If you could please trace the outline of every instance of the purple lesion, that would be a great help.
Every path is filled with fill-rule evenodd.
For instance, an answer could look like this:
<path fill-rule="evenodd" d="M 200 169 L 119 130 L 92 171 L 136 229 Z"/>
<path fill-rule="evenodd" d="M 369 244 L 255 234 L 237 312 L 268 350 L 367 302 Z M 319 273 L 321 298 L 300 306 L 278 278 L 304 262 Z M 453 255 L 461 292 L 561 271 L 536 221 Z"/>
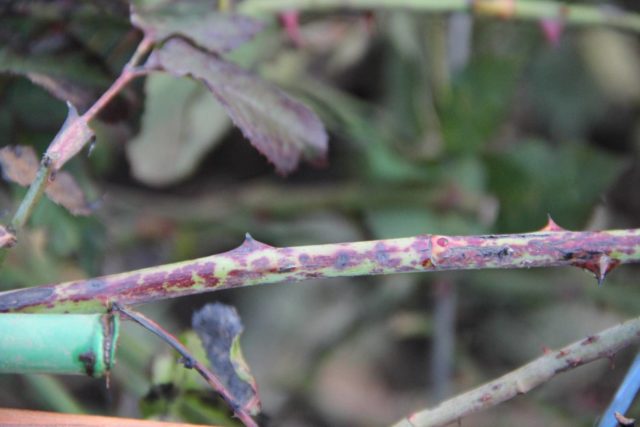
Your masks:
<path fill-rule="evenodd" d="M 205 262 L 197 265 L 197 275 L 204 280 L 205 287 L 214 287 L 219 284 L 220 280 L 216 275 L 216 263 L 209 261 L 211 262 Z"/>
<path fill-rule="evenodd" d="M 346 251 L 338 251 L 335 257 L 334 263 L 334 267 L 339 270 L 344 269 L 350 266 L 352 255 L 350 252 Z"/>
<path fill-rule="evenodd" d="M 264 256 L 251 261 L 251 266 L 253 270 L 258 271 L 266 271 L 268 270 L 270 266 L 270 262 L 268 257 Z"/>
<path fill-rule="evenodd" d="M 194 269 L 185 267 L 183 268 L 177 269 L 168 273 L 166 280 L 166 287 L 169 288 L 169 287 L 186 288 L 192 286 L 195 282 L 193 278 Z M 162 286 L 162 283 L 159 284 Z"/>
<path fill-rule="evenodd" d="M 397 246 L 385 244 L 384 242 L 377 242 L 372 251 L 365 254 L 364 257 L 375 261 L 377 265 L 372 272 L 374 273 L 378 273 L 390 268 L 393 269 L 398 269 L 402 263 L 402 258 L 392 257 L 392 254 L 396 254 L 400 252 L 400 250 Z M 414 266 L 417 264 L 414 261 Z"/>

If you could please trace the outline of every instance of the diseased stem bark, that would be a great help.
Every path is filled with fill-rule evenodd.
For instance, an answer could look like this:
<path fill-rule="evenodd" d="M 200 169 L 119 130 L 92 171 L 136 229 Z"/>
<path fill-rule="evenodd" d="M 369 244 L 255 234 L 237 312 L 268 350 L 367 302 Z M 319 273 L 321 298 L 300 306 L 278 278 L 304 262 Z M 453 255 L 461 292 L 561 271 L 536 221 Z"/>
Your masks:
<path fill-rule="evenodd" d="M 407 238 L 295 247 L 276 248 L 256 241 L 248 235 L 241 246 L 231 251 L 203 258 L 91 279 L 4 292 L 0 294 L 0 312 L 105 312 L 114 304 L 129 305 L 218 290 L 253 285 L 286 282 L 296 282 L 317 278 L 450 270 L 575 266 L 592 271 L 600 283 L 611 270 L 622 263 L 640 262 L 640 229 L 626 230 L 573 232 L 564 230 L 551 221 L 540 232 L 505 235 L 462 236 L 424 235 Z"/>
<path fill-rule="evenodd" d="M 635 32 L 640 32 L 640 14 L 594 5 L 574 4 L 567 2 L 540 0 L 417 0 L 246 0 L 239 4 L 240 11 L 246 13 L 276 12 L 286 10 L 323 11 L 335 9 L 376 9 L 411 10 L 435 13 L 442 13 L 467 11 L 480 16 L 486 16 L 504 19 L 512 18 L 526 20 L 538 20 L 551 19 L 573 25 L 602 25 Z"/>
<path fill-rule="evenodd" d="M 470 391 L 457 396 L 442 403 L 435 408 L 422 410 L 415 413 L 395 424 L 394 427 L 435 427 L 444 426 L 458 421 L 466 416 L 497 405 L 518 395 L 523 394 L 548 381 L 558 374 L 601 358 L 611 358 L 618 351 L 640 340 L 640 318 L 636 318 L 574 343 L 560 350 L 550 352 L 519 368 L 499 378 Z"/>

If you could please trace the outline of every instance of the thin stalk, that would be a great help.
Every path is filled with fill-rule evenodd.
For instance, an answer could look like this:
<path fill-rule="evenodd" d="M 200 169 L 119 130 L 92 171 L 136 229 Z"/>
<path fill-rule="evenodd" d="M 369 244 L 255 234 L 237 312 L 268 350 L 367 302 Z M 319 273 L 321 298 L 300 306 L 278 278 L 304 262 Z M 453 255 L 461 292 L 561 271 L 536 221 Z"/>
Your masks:
<path fill-rule="evenodd" d="M 601 358 L 611 358 L 620 350 L 640 340 L 640 318 L 636 318 L 574 343 L 557 351 L 551 351 L 518 369 L 468 392 L 464 393 L 446 401 L 434 408 L 422 410 L 415 413 L 395 424 L 394 427 L 438 427 L 457 422 L 462 418 L 469 415 L 497 405 L 518 395 L 526 393 L 551 379 L 556 375 Z"/>
<path fill-rule="evenodd" d="M 117 304 L 114 304 L 113 308 L 124 316 L 139 324 L 162 339 L 177 351 L 182 357 L 182 362 L 187 369 L 193 369 L 197 371 L 217 393 L 221 396 L 234 412 L 235 416 L 247 427 L 259 427 L 253 418 L 236 400 L 233 395 L 216 375 L 204 365 L 191 355 L 188 349 L 174 336 L 167 331 L 154 321 L 148 318 L 141 313 L 128 309 Z"/>
<path fill-rule="evenodd" d="M 401 9 L 437 13 L 446 13 L 466 11 L 481 16 L 495 17 L 503 19 L 539 20 L 553 19 L 573 25 L 601 25 L 640 33 L 640 14 L 594 5 L 575 4 L 564 2 L 537 0 L 522 1 L 514 0 L 378 0 L 246 0 L 239 4 L 239 11 L 246 13 L 271 13 L 287 10 L 318 11 L 325 11 L 337 9 Z"/>
<path fill-rule="evenodd" d="M 278 248 L 256 241 L 248 233 L 242 246 L 228 252 L 198 259 L 96 278 L 10 291 L 0 293 L 0 312 L 106 312 L 114 304 L 131 305 L 217 290 L 262 284 L 303 281 L 308 279 L 451 270 L 526 268 L 538 267 L 575 266 L 591 271 L 600 284 L 609 272 L 620 264 L 640 262 L 640 229 L 574 232 L 562 229 L 550 220 L 548 225 L 538 232 L 518 234 L 469 236 L 419 235 L 407 238 L 307 246 Z"/>
<path fill-rule="evenodd" d="M 24 226 L 44 192 L 47 184 L 52 172 L 52 165 L 49 158 L 45 156 L 37 173 L 36 177 L 32 183 L 18 208 L 11 222 L 12 227 L 16 230 L 20 229 Z"/>
<path fill-rule="evenodd" d="M 42 161 L 36 176 L 22 200 L 11 221 L 12 231 L 16 234 L 25 225 L 43 194 L 45 190 L 53 169 L 52 164 L 49 158 L 45 156 Z M 2 247 L 0 250 L 0 266 L 3 264 L 8 252 L 8 247 Z"/>

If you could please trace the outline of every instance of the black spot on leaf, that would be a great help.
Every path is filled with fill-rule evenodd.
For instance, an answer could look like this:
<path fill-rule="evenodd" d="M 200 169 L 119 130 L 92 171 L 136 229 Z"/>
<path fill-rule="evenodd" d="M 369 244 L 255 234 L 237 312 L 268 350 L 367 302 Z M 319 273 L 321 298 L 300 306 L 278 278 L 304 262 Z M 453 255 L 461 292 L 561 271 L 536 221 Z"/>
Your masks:
<path fill-rule="evenodd" d="M 192 325 L 199 337 L 207 354 L 212 370 L 221 381 L 233 397 L 235 402 L 253 415 L 260 413 L 260 404 L 256 384 L 241 353 L 239 339 L 243 326 L 235 308 L 219 303 L 214 303 L 207 305 L 195 313 L 192 319 Z"/>

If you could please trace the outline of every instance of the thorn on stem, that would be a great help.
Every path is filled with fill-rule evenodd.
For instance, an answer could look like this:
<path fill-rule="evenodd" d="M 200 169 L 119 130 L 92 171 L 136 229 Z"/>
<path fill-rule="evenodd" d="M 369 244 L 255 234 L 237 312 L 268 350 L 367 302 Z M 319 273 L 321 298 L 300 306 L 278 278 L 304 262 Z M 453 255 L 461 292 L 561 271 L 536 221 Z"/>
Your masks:
<path fill-rule="evenodd" d="M 244 240 L 240 246 L 230 251 L 229 254 L 246 255 L 255 251 L 267 249 L 272 249 L 273 247 L 264 243 L 260 242 L 256 240 L 247 232 Z"/>
<path fill-rule="evenodd" d="M 542 232 L 554 232 L 567 231 L 567 230 L 559 226 L 552 218 L 550 214 L 548 214 L 548 218 L 547 223 L 542 229 L 539 230 Z"/>
<path fill-rule="evenodd" d="M 605 279 L 611 271 L 617 267 L 620 263 L 620 261 L 610 258 L 607 254 L 602 254 L 596 259 L 585 261 L 580 261 L 573 263 L 574 266 L 590 271 L 595 277 L 598 282 L 599 287 L 603 285 Z"/>

